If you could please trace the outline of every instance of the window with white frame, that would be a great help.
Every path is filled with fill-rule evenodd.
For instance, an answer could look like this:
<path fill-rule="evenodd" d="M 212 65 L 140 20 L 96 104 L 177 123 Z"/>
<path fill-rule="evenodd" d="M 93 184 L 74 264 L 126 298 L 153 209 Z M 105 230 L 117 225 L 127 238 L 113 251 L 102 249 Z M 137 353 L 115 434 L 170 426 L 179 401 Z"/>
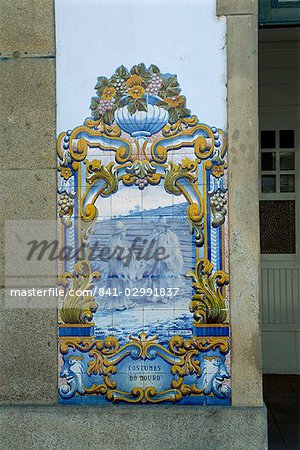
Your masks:
<path fill-rule="evenodd" d="M 260 222 L 261 254 L 292 254 L 296 253 L 295 227 L 295 205 L 296 201 L 295 182 L 295 130 L 262 130 L 260 137 L 260 192 Z"/>

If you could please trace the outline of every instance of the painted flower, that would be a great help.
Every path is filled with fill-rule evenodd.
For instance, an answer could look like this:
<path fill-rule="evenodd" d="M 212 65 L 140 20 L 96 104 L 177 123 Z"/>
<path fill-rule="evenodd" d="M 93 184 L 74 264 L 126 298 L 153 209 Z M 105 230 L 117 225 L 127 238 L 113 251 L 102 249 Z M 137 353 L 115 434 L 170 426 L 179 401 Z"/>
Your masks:
<path fill-rule="evenodd" d="M 170 98 L 165 98 L 164 101 L 166 103 L 171 107 L 176 107 L 183 106 L 185 102 L 185 97 L 180 95 L 177 95 Z"/>
<path fill-rule="evenodd" d="M 129 89 L 129 93 L 132 98 L 137 99 L 138 99 L 142 98 L 145 92 L 145 90 L 142 86 L 138 85 L 136 85 Z"/>
<path fill-rule="evenodd" d="M 95 87 L 97 96 L 92 98 L 90 109 L 92 110 L 92 115 L 95 120 L 99 120 L 102 117 L 106 124 L 112 124 L 114 120 L 114 114 L 120 108 L 127 106 L 130 114 L 132 115 L 137 111 L 147 112 L 148 108 L 147 104 L 152 102 L 151 96 L 156 96 L 156 105 L 166 110 L 169 115 L 169 124 L 175 124 L 179 119 L 189 117 L 191 112 L 186 106 L 186 98 L 181 94 L 181 90 L 176 75 L 162 74 L 157 66 L 153 65 L 147 68 L 143 62 L 134 66 L 129 70 L 121 65 L 110 78 L 104 77 L 98 77 L 98 81 Z"/>
<path fill-rule="evenodd" d="M 60 170 L 61 177 L 62 177 L 66 180 L 67 180 L 72 176 L 72 172 L 70 168 L 68 167 L 62 167 Z"/>
<path fill-rule="evenodd" d="M 138 85 L 141 85 L 143 81 L 143 79 L 137 75 L 135 74 L 134 74 L 127 80 L 126 85 L 128 89 L 129 89 Z"/>
<path fill-rule="evenodd" d="M 224 165 L 214 165 L 212 171 L 212 175 L 216 177 L 217 178 L 219 178 L 224 175 Z"/>
<path fill-rule="evenodd" d="M 116 89 L 113 87 L 106 87 L 103 91 L 103 92 L 102 96 L 104 100 L 111 100 L 116 94 Z"/>

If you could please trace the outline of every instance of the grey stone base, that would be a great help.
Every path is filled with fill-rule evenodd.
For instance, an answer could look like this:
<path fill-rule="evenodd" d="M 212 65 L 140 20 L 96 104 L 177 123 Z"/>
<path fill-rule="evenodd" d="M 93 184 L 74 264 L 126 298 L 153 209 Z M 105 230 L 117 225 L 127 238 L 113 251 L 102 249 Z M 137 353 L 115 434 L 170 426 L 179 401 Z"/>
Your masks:
<path fill-rule="evenodd" d="M 108 407 L 30 406 L 0 406 L 0 448 L 5 450 L 14 449 L 51 449 L 75 450 L 80 449 L 127 450 L 165 450 L 169 449 L 176 450 L 190 449 L 197 450 L 262 450 L 267 449 L 267 415 L 265 407 L 230 408 L 224 407 L 200 407 L 170 406 L 156 406 Z"/>

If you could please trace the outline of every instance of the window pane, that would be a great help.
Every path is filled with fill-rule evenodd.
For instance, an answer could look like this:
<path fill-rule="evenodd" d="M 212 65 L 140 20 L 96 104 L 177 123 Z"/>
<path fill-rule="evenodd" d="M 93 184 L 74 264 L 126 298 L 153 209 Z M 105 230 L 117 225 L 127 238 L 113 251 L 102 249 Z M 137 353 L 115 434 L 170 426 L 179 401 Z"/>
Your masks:
<path fill-rule="evenodd" d="M 275 130 L 271 130 L 273 131 L 261 131 L 261 149 L 274 148 L 276 147 L 276 134 Z"/>
<path fill-rule="evenodd" d="M 276 168 L 276 157 L 275 152 L 262 152 L 261 155 L 261 169 L 262 171 L 269 170 L 275 170 Z"/>
<path fill-rule="evenodd" d="M 294 130 L 280 130 L 280 148 L 294 148 L 295 141 L 294 136 Z"/>
<path fill-rule="evenodd" d="M 262 193 L 272 193 L 276 192 L 276 175 L 263 175 L 261 179 L 261 189 Z"/>
<path fill-rule="evenodd" d="M 280 192 L 295 192 L 295 179 L 294 175 L 290 174 L 292 175 L 281 175 L 280 178 Z"/>
<path fill-rule="evenodd" d="M 294 170 L 294 152 L 280 152 L 280 170 Z"/>
<path fill-rule="evenodd" d="M 260 201 L 260 227 L 261 249 L 261 254 L 278 254 L 285 253 L 287 254 L 296 253 L 295 242 L 295 201 Z"/>

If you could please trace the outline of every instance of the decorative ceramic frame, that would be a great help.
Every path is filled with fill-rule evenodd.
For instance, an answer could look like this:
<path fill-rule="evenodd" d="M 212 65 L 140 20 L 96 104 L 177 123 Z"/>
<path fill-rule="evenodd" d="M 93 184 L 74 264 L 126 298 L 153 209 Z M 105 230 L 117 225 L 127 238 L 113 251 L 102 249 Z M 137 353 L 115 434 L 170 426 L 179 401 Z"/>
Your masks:
<path fill-rule="evenodd" d="M 109 126 L 101 117 L 96 120 L 88 118 L 83 125 L 59 135 L 57 145 L 58 161 L 59 235 L 61 247 L 74 246 L 76 257 L 62 261 L 60 267 L 61 283 L 65 288 L 65 295 L 60 300 L 59 341 L 59 402 L 64 403 L 104 404 L 112 402 L 140 403 L 215 404 L 229 405 L 231 396 L 230 381 L 230 335 L 228 293 L 229 278 L 227 256 L 227 141 L 224 131 L 199 122 L 196 116 L 186 116 L 173 123 L 166 123 L 159 132 L 146 138 L 134 137 L 123 131 L 115 122 Z M 108 335 L 100 340 L 95 331 L 94 315 L 97 308 L 96 296 L 70 295 L 74 290 L 94 290 L 95 282 L 101 275 L 89 262 L 91 233 L 97 221 L 98 205 L 102 198 L 109 198 L 117 192 L 121 185 L 138 189 L 150 189 L 161 184 L 167 193 L 176 196 L 183 195 L 188 203 L 186 218 L 190 226 L 196 258 L 195 266 L 185 274 L 190 280 L 194 292 L 186 308 L 194 319 L 190 337 L 186 339 L 179 334 L 173 335 L 167 343 L 161 343 L 159 335 L 149 336 L 143 330 L 136 336 L 130 335 L 125 343 L 116 335 Z M 140 363 L 134 367 L 151 367 L 152 378 L 149 382 L 138 370 L 137 375 L 127 375 L 133 362 Z M 156 376 L 154 367 L 160 368 Z"/>

